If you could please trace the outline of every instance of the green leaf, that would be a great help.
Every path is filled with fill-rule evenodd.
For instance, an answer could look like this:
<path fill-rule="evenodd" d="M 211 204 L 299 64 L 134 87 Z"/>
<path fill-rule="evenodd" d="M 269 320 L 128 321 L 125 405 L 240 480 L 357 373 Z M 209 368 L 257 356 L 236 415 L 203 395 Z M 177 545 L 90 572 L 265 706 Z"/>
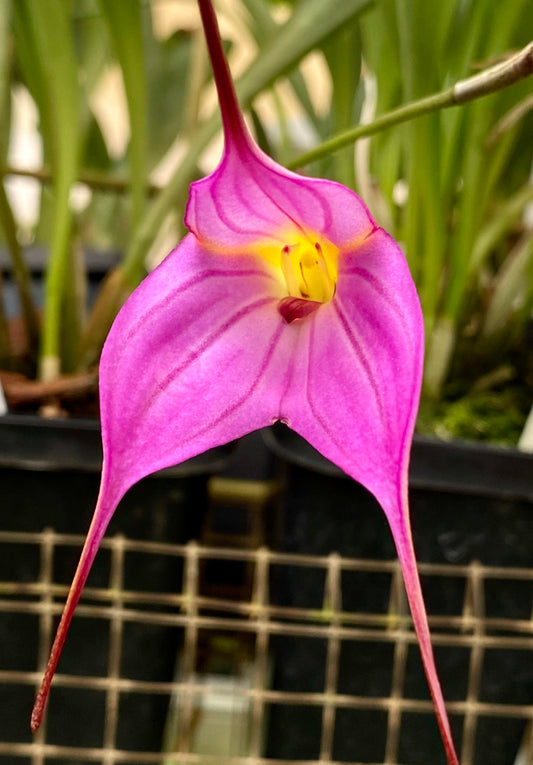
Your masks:
<path fill-rule="evenodd" d="M 40 60 L 33 26 L 30 16 L 30 5 L 27 0 L 23 0 L 13 3 L 12 23 L 14 35 L 16 72 L 26 86 L 35 102 L 39 113 L 40 123 L 39 127 L 43 140 L 43 150 L 47 159 L 46 155 L 50 150 L 52 144 L 51 127 L 49 123 L 49 110 L 47 106 L 46 85 L 44 68 Z"/>
<path fill-rule="evenodd" d="M 332 118 L 330 122 L 330 131 L 337 132 L 343 131 L 353 124 L 358 116 L 355 111 L 356 94 L 359 87 L 362 57 L 361 46 L 361 33 L 358 24 L 345 26 L 327 40 L 323 48 L 331 75 L 333 89 L 332 100 Z M 351 188 L 355 188 L 355 180 L 353 151 L 352 147 L 348 147 L 335 155 L 336 180 Z"/>
<path fill-rule="evenodd" d="M 288 72 L 302 58 L 313 49 L 319 46 L 330 36 L 371 5 L 371 0 L 345 0 L 341 3 L 336 0 L 306 0 L 297 4 L 292 15 L 284 25 L 278 28 L 276 36 L 267 43 L 255 60 L 237 83 L 237 90 L 244 108 L 248 105 L 257 93 Z"/>
<path fill-rule="evenodd" d="M 10 41 L 11 0 L 3 0 L 3 4 L 0 7 L 0 162 L 5 163 L 7 155 L 7 147 L 9 138 L 11 103 L 11 73 L 12 61 Z"/>
<path fill-rule="evenodd" d="M 118 2 L 106 0 L 100 0 L 101 11 L 107 23 L 122 72 L 128 106 L 130 126 L 130 168 L 132 204 L 131 209 L 132 229 L 143 216 L 146 198 L 147 173 L 148 161 L 147 147 L 148 143 L 147 136 L 148 117 L 147 112 L 147 87 L 145 73 L 145 61 L 143 37 L 142 6 L 140 0 L 122 0 Z"/>
<path fill-rule="evenodd" d="M 49 127 L 50 155 L 53 163 L 54 185 L 54 220 L 45 288 L 46 308 L 44 316 L 41 357 L 41 376 L 46 379 L 54 378 L 61 370 L 60 351 L 60 335 L 64 294 L 68 288 L 67 279 L 70 243 L 71 215 L 69 205 L 70 190 L 78 174 L 80 147 L 78 65 L 75 54 L 69 13 L 71 5 L 64 0 L 49 0 L 45 3 L 20 0 L 17 4 L 23 5 L 29 25 L 28 31 L 33 39 L 28 38 L 27 45 L 34 48 L 30 58 L 36 69 L 35 76 L 42 90 L 40 101 L 41 118 Z"/>
<path fill-rule="evenodd" d="M 266 0 L 242 0 L 251 16 L 251 30 L 260 49 L 276 37 L 280 26 L 271 15 L 271 4 Z M 304 76 L 297 68 L 288 73 L 288 80 L 305 113 L 312 123 L 319 135 L 324 135 L 327 127 L 327 122 L 319 118 L 315 111 Z"/>

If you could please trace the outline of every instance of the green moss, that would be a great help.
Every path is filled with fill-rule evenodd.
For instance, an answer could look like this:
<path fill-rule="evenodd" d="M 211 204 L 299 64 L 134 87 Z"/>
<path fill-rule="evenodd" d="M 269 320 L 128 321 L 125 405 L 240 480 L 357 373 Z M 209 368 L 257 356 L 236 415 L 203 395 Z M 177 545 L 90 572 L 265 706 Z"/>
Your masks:
<path fill-rule="evenodd" d="M 417 423 L 418 432 L 437 436 L 444 439 L 456 438 L 461 439 L 487 441 L 507 445 L 516 445 L 523 429 L 531 402 L 527 403 L 524 391 L 515 387 L 510 387 L 499 391 L 485 391 L 471 394 L 451 402 L 442 401 L 437 403 L 422 402 Z"/>

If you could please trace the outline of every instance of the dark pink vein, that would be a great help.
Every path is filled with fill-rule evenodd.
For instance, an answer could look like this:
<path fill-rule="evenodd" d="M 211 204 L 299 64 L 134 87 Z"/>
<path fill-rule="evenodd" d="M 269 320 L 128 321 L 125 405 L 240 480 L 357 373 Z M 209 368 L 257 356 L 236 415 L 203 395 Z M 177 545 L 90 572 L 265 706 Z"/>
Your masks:
<path fill-rule="evenodd" d="M 232 314 L 217 328 L 208 335 L 200 345 L 190 351 L 179 365 L 169 372 L 162 381 L 157 384 L 157 391 L 152 394 L 145 402 L 141 410 L 138 414 L 139 419 L 144 417 L 160 397 L 177 378 L 182 374 L 219 339 L 231 328 L 243 318 L 250 315 L 267 304 L 276 302 L 275 298 L 267 297 L 255 301 L 245 306 Z"/>
<path fill-rule="evenodd" d="M 378 294 L 381 299 L 385 302 L 398 318 L 401 324 L 405 336 L 410 338 L 412 334 L 412 328 L 405 313 L 401 302 L 393 300 L 389 291 L 385 290 L 377 277 L 372 273 L 359 265 L 352 268 L 348 267 L 342 269 L 339 275 L 339 280 L 343 276 L 354 276 L 361 279 Z"/>
<path fill-rule="evenodd" d="M 254 173 L 248 171 L 248 176 L 256 185 L 260 190 L 282 214 L 294 224 L 296 228 L 300 230 L 305 235 L 305 231 L 300 221 L 299 221 L 280 204 L 274 194 L 274 196 L 268 191 Z M 271 173 L 276 173 L 271 168 L 264 165 L 259 158 L 252 154 L 255 163 L 259 164 L 262 172 Z"/>
<path fill-rule="evenodd" d="M 357 338 L 351 325 L 341 308 L 339 299 L 335 299 L 331 304 L 338 318 L 356 359 L 363 370 L 367 379 L 368 384 L 372 392 L 383 424 L 387 423 L 387 414 L 378 385 L 376 383 L 371 364 L 361 344 Z"/>
<path fill-rule="evenodd" d="M 314 339 L 315 329 L 315 325 L 312 325 L 309 332 L 308 356 L 307 363 L 306 386 L 306 400 L 313 416 L 322 428 L 332 443 L 340 453 L 344 455 L 348 464 L 353 464 L 354 456 L 346 447 L 346 443 L 338 439 L 337 434 L 330 426 L 320 410 L 314 402 L 310 384 L 310 370 L 314 367 L 313 354 L 313 350 L 316 346 Z M 382 466 L 374 464 L 374 469 L 377 475 L 382 471 Z"/>
<path fill-rule="evenodd" d="M 267 239 L 271 237 L 270 230 L 274 224 L 270 221 L 265 221 L 267 229 L 262 229 L 238 226 L 230 215 L 224 210 L 224 200 L 220 201 L 215 197 L 215 193 L 220 194 L 211 187 L 209 193 L 213 206 L 213 211 L 211 215 L 218 217 L 228 228 L 235 233 L 263 239 Z M 249 212 L 252 219 L 256 217 L 255 210 L 245 203 L 246 209 Z"/>
<path fill-rule="evenodd" d="M 263 359 L 259 370 L 251 383 L 243 394 L 232 405 L 227 407 L 214 421 L 206 425 L 184 442 L 187 443 L 194 439 L 199 437 L 209 430 L 219 425 L 237 411 L 252 395 L 265 374 L 280 336 L 284 328 L 281 321 L 270 339 L 268 347 Z"/>
<path fill-rule="evenodd" d="M 196 273 L 180 285 L 174 290 L 142 313 L 129 329 L 123 341 L 124 346 L 131 341 L 141 328 L 145 328 L 146 323 L 150 321 L 157 322 L 160 314 L 172 309 L 172 304 L 189 290 L 202 283 L 204 280 L 212 278 L 245 277 L 256 276 L 275 281 L 274 276 L 268 270 L 248 268 L 249 269 L 234 270 L 209 268 Z"/>

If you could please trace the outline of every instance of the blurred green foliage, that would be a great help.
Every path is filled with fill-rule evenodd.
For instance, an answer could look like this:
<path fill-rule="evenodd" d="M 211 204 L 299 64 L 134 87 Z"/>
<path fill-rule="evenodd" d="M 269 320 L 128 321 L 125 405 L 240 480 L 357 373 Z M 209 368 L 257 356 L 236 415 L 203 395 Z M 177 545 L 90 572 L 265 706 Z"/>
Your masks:
<path fill-rule="evenodd" d="M 24 362 L 36 367 L 38 355 L 43 376 L 93 366 L 116 311 L 144 274 L 147 257 L 162 229 L 172 221 L 178 238 L 189 183 L 201 174 L 205 152 L 220 128 L 216 109 L 206 115 L 205 96 L 212 84 L 199 23 L 185 14 L 183 24 L 162 36 L 153 22 L 165 4 L 154 0 L 41 0 L 3 0 L 0 12 L 0 164 L 7 173 L 13 94 L 22 88 L 31 95 L 38 112 L 44 164 L 54 183 L 43 183 L 39 218 L 33 230 L 21 230 L 0 184 L 0 222 L 19 290 L 28 339 Z M 422 423 L 446 417 L 443 401 L 451 403 L 454 421 L 481 395 L 488 411 L 496 393 L 514 418 L 524 418 L 533 393 L 533 359 L 526 332 L 533 306 L 533 225 L 524 212 L 532 206 L 533 108 L 530 79 L 464 106 L 429 114 L 380 133 L 315 162 L 306 172 L 336 179 L 360 192 L 375 216 L 403 245 L 420 293 L 426 324 L 427 355 Z M 440 92 L 527 43 L 531 16 L 530 0 L 449 0 L 437 4 L 420 0 L 235 0 L 235 11 L 223 26 L 229 53 L 246 51 L 250 62 L 236 82 L 242 105 L 250 111 L 259 142 L 279 161 L 287 162 L 311 145 L 424 96 Z M 111 148 L 95 106 L 95 94 L 110 71 L 121 71 L 129 122 L 129 142 L 119 154 Z M 79 255 L 81 245 L 123 251 L 122 261 L 104 282 L 99 297 L 87 316 L 84 303 L 84 264 Z M 20 240 L 50 243 L 42 327 L 37 327 Z M 173 148 L 178 159 L 171 167 L 169 180 L 159 192 L 150 187 L 151 174 Z M 68 200 L 74 180 L 81 177 L 91 190 L 89 203 L 78 212 L 69 208 Z M 0 310 L 0 358 L 3 366 L 15 365 L 4 318 Z M 312 74 L 300 64 L 311 50 L 320 53 Z"/>

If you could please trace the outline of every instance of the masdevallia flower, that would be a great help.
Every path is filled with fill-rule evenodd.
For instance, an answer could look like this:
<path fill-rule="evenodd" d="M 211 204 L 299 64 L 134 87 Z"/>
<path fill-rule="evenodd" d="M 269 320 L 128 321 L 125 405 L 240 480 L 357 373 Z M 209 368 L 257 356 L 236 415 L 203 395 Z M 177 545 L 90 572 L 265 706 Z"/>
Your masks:
<path fill-rule="evenodd" d="M 140 478 L 281 419 L 375 495 L 387 515 L 400 559 L 412 613 L 449 764 L 457 763 L 434 662 L 409 525 L 407 487 L 408 461 L 420 390 L 423 359 L 423 322 L 418 297 L 402 251 L 390 236 L 376 225 L 362 200 L 350 190 L 331 181 L 301 177 L 277 165 L 260 151 L 249 135 L 237 103 L 210 0 L 199 0 L 222 112 L 226 148 L 214 174 L 192 185 L 186 213 L 187 236 L 131 296 L 117 317 L 106 342 L 100 363 L 100 394 L 104 459 L 99 499 L 34 710 L 31 726 L 38 727 L 70 621 L 105 529 L 122 495 Z"/>

